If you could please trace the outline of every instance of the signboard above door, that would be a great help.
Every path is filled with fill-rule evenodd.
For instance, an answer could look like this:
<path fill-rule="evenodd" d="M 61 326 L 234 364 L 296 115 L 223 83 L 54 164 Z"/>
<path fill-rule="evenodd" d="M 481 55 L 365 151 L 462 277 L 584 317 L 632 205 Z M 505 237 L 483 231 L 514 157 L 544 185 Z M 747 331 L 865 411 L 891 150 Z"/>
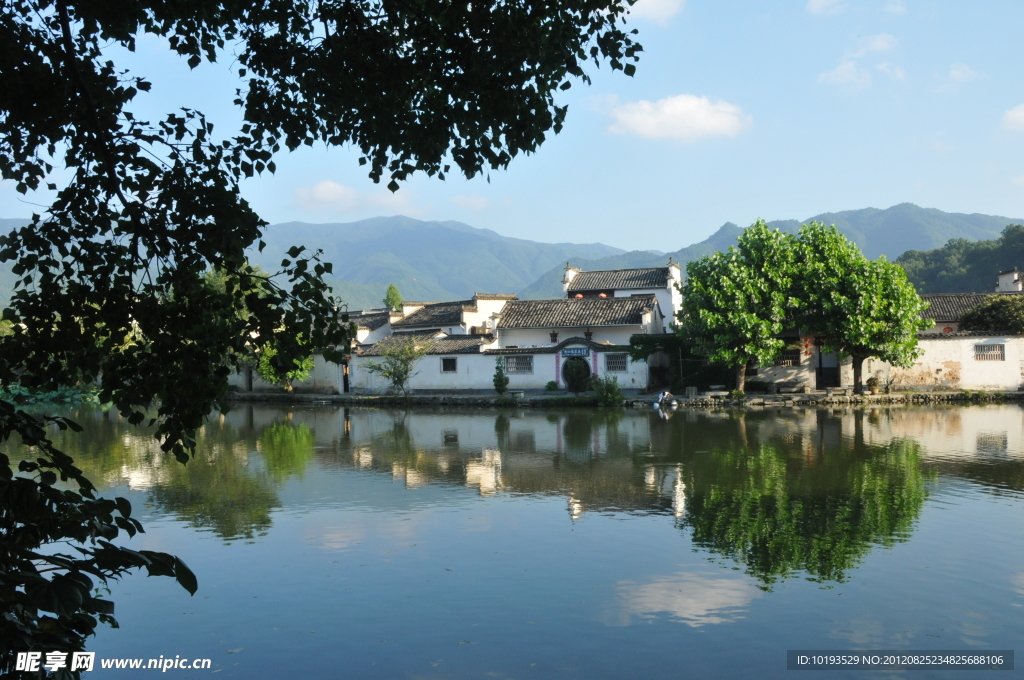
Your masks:
<path fill-rule="evenodd" d="M 585 347 L 570 347 L 562 350 L 561 355 L 564 357 L 587 357 L 590 353 L 590 349 Z"/>

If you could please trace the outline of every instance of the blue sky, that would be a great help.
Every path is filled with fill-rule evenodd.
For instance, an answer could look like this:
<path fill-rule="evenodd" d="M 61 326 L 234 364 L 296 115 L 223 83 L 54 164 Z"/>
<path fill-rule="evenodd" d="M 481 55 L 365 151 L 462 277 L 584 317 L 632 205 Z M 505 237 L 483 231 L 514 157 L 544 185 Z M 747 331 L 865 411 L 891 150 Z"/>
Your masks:
<path fill-rule="evenodd" d="M 1024 50 L 1018 28 L 1024 24 L 1024 3 L 987 1 L 982 3 L 903 0 L 804 0 L 789 2 L 711 2 L 707 0 L 638 0 L 631 21 L 645 50 L 634 78 L 591 66 L 592 86 L 577 84 L 559 99 L 570 106 L 565 129 L 532 156 L 516 158 L 508 170 L 472 180 L 414 177 L 395 195 L 369 180 L 351 150 L 306 149 L 277 158 L 278 172 L 245 182 L 243 193 L 268 221 L 346 222 L 377 215 L 404 214 L 423 219 L 458 220 L 507 235 L 542 241 L 602 242 L 623 248 L 673 250 L 703 239 L 728 220 L 745 226 L 758 217 L 803 219 L 822 212 L 871 207 L 885 208 L 906 201 L 950 211 L 1024 217 Z M 139 98 L 141 112 L 154 116 L 186 104 L 206 112 L 226 135 L 240 119 L 230 103 L 236 83 L 229 63 L 202 66 L 193 73 L 157 39 L 143 39 L 129 66 L 154 80 L 154 92 Z M 0 185 L 0 217 L 25 217 L 33 211 L 6 182 Z"/>

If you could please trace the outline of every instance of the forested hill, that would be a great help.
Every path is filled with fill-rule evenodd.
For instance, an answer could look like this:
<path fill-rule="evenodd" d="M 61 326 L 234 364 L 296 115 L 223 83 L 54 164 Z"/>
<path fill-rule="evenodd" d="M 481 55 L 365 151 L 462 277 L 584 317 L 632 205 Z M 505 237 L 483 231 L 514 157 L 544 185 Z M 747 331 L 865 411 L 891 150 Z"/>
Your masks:
<path fill-rule="evenodd" d="M 975 241 L 963 239 L 953 239 L 940 248 L 926 251 L 910 250 L 895 260 L 907 270 L 908 277 L 920 293 L 977 292 L 991 292 L 995 286 L 997 274 L 1015 267 L 1024 269 L 1024 225 L 1008 225 L 998 239 Z"/>
<path fill-rule="evenodd" d="M 794 234 L 804 222 L 817 221 L 835 225 L 872 259 L 885 254 L 891 261 L 910 249 L 926 250 L 938 248 L 952 239 L 971 241 L 996 238 L 1007 225 L 1021 220 L 990 215 L 949 213 L 905 203 L 882 210 L 873 208 L 820 214 L 803 220 L 775 220 L 769 225 Z M 707 240 L 661 256 L 654 256 L 648 253 L 632 252 L 596 260 L 575 260 L 572 264 L 583 269 L 596 270 L 630 267 L 664 266 L 669 256 L 684 264 L 716 250 L 723 250 L 733 244 L 742 230 L 733 223 L 726 223 Z M 522 291 L 522 296 L 536 299 L 561 296 L 562 264 L 541 277 Z"/>
<path fill-rule="evenodd" d="M 351 310 L 380 306 L 388 283 L 397 284 L 405 300 L 462 300 L 477 292 L 516 293 L 525 298 L 561 297 L 561 275 L 567 261 L 586 270 L 664 266 L 669 256 L 683 264 L 734 244 L 742 228 L 729 222 L 703 241 L 661 255 L 646 251 L 626 251 L 601 244 L 542 243 L 508 237 L 453 221 L 430 222 L 400 216 L 374 218 L 353 223 L 331 224 L 286 223 L 269 226 L 265 238 L 267 248 L 252 260 L 269 270 L 275 269 L 292 244 L 322 249 L 335 270 L 330 282 Z M 786 231 L 796 231 L 802 223 L 812 220 L 834 223 L 872 258 L 883 254 L 902 263 L 921 292 L 990 291 L 997 271 L 1024 266 L 1022 238 L 1016 231 L 1000 238 L 1004 227 L 1024 220 L 989 215 L 948 213 L 904 203 L 884 210 L 871 208 L 823 214 L 803 220 L 781 220 L 769 223 Z M 7 301 L 15 278 L 9 264 L 0 264 L 0 306 Z M 0 234 L 26 223 L 23 219 L 0 219 Z M 676 246 L 667 238 L 664 250 Z"/>

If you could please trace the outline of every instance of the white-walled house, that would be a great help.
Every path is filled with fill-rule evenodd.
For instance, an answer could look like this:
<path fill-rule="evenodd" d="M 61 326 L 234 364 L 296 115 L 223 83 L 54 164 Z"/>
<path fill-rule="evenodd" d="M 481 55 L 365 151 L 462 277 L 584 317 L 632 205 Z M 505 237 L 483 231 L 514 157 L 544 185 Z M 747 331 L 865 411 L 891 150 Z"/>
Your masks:
<path fill-rule="evenodd" d="M 682 296 L 679 288 L 682 282 L 682 271 L 680 265 L 670 258 L 666 267 L 584 271 L 566 264 L 563 277 L 563 291 L 567 299 L 576 299 L 626 297 L 641 295 L 652 295 L 656 296 L 664 316 L 663 327 L 665 332 L 669 331 L 668 324 L 674 321 L 682 303 Z"/>
<path fill-rule="evenodd" d="M 487 301 L 502 304 L 500 311 L 491 313 L 480 325 L 467 327 L 480 332 L 448 334 L 448 328 L 457 329 L 439 321 L 454 320 L 459 303 L 438 303 L 434 311 L 409 317 L 415 324 L 393 321 L 394 334 L 372 346 L 356 349 L 349 364 L 350 390 L 357 393 L 385 393 L 391 385 L 367 370 L 367 363 L 377 360 L 388 343 L 413 336 L 417 341 L 431 343 L 426 355 L 418 363 L 408 385 L 410 389 L 423 391 L 492 390 L 496 361 L 501 357 L 510 381 L 509 390 L 542 390 L 552 381 L 564 388 L 563 366 L 566 359 L 573 357 L 584 358 L 593 377 L 613 376 L 626 389 L 645 389 L 649 383 L 648 362 L 631 360 L 627 352 L 629 340 L 635 334 L 664 333 L 664 317 L 657 299 L 653 294 L 624 298 L 559 299 L 522 301 L 510 299 Z M 476 314 L 483 315 L 491 305 L 479 305 Z"/>
<path fill-rule="evenodd" d="M 910 368 L 897 368 L 877 359 L 865 359 L 862 372 L 863 380 L 876 376 L 881 383 L 891 379 L 893 390 L 1013 390 L 1024 389 L 1024 336 L 1002 333 L 959 331 L 960 321 L 966 313 L 993 295 L 1021 295 L 1021 292 L 1003 291 L 998 293 L 925 294 L 920 297 L 930 304 L 921 316 L 934 322 L 933 327 L 918 335 L 918 345 L 921 355 Z M 808 335 L 794 333 L 787 339 L 787 348 L 771 367 L 756 367 L 748 379 L 768 382 L 801 385 L 814 389 L 853 385 L 852 362 L 848 358 L 840 362 L 835 355 L 822 353 L 817 339 Z"/>

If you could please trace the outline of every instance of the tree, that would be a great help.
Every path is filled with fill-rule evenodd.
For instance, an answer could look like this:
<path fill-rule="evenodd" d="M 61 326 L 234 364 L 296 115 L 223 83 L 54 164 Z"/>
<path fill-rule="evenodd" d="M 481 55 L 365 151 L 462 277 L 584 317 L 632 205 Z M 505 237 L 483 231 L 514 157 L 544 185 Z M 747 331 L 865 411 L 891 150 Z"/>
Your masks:
<path fill-rule="evenodd" d="M 402 297 L 397 287 L 393 284 L 389 284 L 383 302 L 384 306 L 388 309 L 393 310 L 400 310 L 403 302 Z"/>
<path fill-rule="evenodd" d="M 382 357 L 382 361 L 367 361 L 366 370 L 371 373 L 379 375 L 389 381 L 394 389 L 401 391 L 403 395 L 408 396 L 407 381 L 415 375 L 413 369 L 418 361 L 427 354 L 433 343 L 428 341 L 418 343 L 413 337 L 404 338 L 393 335 L 373 345 L 376 355 Z"/>
<path fill-rule="evenodd" d="M 1024 295 L 993 295 L 986 298 L 984 302 L 970 310 L 962 317 L 959 326 L 959 330 L 970 331 L 1006 332 L 1016 334 L 1024 334 Z"/>
<path fill-rule="evenodd" d="M 738 238 L 737 245 L 724 253 L 718 252 L 687 264 L 687 280 L 682 289 L 683 304 L 679 314 L 680 332 L 692 339 L 694 351 L 711 361 L 735 368 L 736 390 L 745 390 L 746 366 L 752 362 L 763 364 L 773 362 L 785 345 L 778 336 L 785 328 L 796 302 L 792 296 L 794 253 L 792 237 L 770 228 L 759 219 Z"/>
<path fill-rule="evenodd" d="M 509 383 L 509 378 L 505 372 L 505 364 L 503 355 L 496 358 L 495 372 L 493 378 L 493 383 L 495 390 L 499 395 L 503 395 L 506 391 Z"/>
<path fill-rule="evenodd" d="M 262 379 L 273 384 L 278 384 L 283 386 L 285 390 L 289 392 L 293 391 L 293 383 L 303 381 L 309 378 L 314 367 L 314 360 L 312 355 L 308 356 L 301 360 L 291 358 L 291 364 L 282 365 L 277 362 L 278 356 L 277 350 L 271 345 L 259 352 L 256 368 L 259 375 Z"/>
<path fill-rule="evenodd" d="M 4 317 L 14 332 L 0 338 L 0 383 L 44 390 L 99 380 L 101 395 L 134 425 L 154 416 L 162 447 L 185 463 L 195 447 L 195 434 L 214 405 L 224 403 L 229 375 L 250 358 L 254 347 L 273 347 L 279 365 L 288 366 L 322 347 L 328 360 L 340 358 L 353 331 L 322 278 L 332 267 L 299 245 L 290 249 L 277 274 L 261 275 L 245 262 L 245 249 L 260 242 L 265 223 L 239 194 L 240 179 L 275 170 L 275 153 L 317 143 L 358 148 L 374 182 L 387 173 L 391 190 L 417 170 L 444 178 L 452 162 L 467 176 L 506 166 L 516 154 L 534 152 L 550 132 L 560 132 L 567 111 L 554 98 L 575 79 L 589 82 L 582 66 L 589 60 L 632 74 L 640 48 L 622 26 L 629 5 L 609 0 L 554 0 L 546 4 L 509 2 L 410 4 L 371 0 L 273 3 L 127 0 L 114 4 L 64 0 L 6 0 L 0 20 L 0 177 L 48 206 L 27 226 L 0 238 L 0 262 L 12 262 L 18 281 Z M 106 543 L 89 558 L 58 564 L 43 577 L 34 549 L 68 537 L 84 543 L 138 530 L 126 501 L 93 501 L 93 488 L 68 457 L 47 443 L 40 427 L 47 421 L 0 403 L 0 443 L 15 434 L 39 445 L 42 463 L 29 461 L 20 468 L 31 476 L 14 479 L 15 461 L 0 460 L 0 515 L 8 525 L 5 542 L 19 526 L 34 537 L 0 559 L 0 573 L 31 575 L 35 600 L 24 600 L 24 582 L 5 581 L 0 597 L 0 673 L 8 667 L 13 649 L 78 649 L 95 624 L 84 574 L 120 575 L 134 563 L 193 585 L 184 569 Z M 220 138 L 203 112 L 184 109 L 152 122 L 133 114 L 132 103 L 153 84 L 116 66 L 115 57 L 147 35 L 164 39 L 192 67 L 227 56 L 242 79 L 235 100 L 245 119 L 240 131 Z M 203 273 L 213 267 L 226 272 L 224 291 L 205 284 Z M 77 496 L 51 488 L 57 476 L 78 486 Z M 40 618 L 39 607 L 59 616 Z"/>
<path fill-rule="evenodd" d="M 869 357 L 875 357 L 896 366 L 909 367 L 918 355 L 916 334 L 933 324 L 920 316 L 927 307 L 909 282 L 903 269 L 883 257 L 870 262 L 860 250 L 833 226 L 813 222 L 801 227 L 797 245 L 796 283 L 800 304 L 794 319 L 797 326 L 815 334 L 822 340 L 822 351 L 852 356 L 855 391 L 862 391 L 862 362 Z"/>

